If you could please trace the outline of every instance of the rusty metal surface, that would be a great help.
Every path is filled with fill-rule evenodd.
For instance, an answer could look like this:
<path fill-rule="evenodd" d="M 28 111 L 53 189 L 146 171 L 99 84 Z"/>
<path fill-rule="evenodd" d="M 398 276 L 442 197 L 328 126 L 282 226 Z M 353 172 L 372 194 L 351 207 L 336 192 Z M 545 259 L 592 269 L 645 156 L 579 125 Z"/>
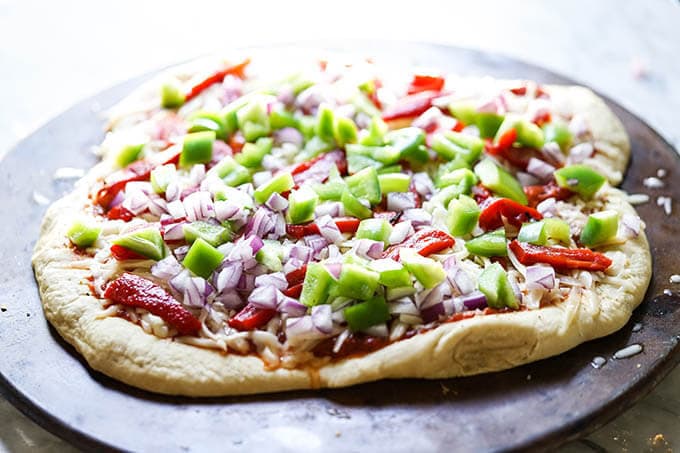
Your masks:
<path fill-rule="evenodd" d="M 110 106 L 126 94 L 144 78 L 139 78 L 115 87 L 71 108 L 19 144 L 0 164 L 0 236 L 6 240 L 1 251 L 4 265 L 0 286 L 0 391 L 27 415 L 47 429 L 81 447 L 131 450 L 202 451 L 208 450 L 329 451 L 471 451 L 528 448 L 542 451 L 594 430 L 642 397 L 680 361 L 680 298 L 677 293 L 663 294 L 669 275 L 680 270 L 680 255 L 672 246 L 680 235 L 680 221 L 666 215 L 653 201 L 637 208 L 647 224 L 654 261 L 654 276 L 646 297 L 627 326 L 615 334 L 583 345 L 560 356 L 499 373 L 461 379 L 384 381 L 337 390 L 308 391 L 250 397 L 195 399 L 158 396 L 124 386 L 90 369 L 44 320 L 29 260 L 45 207 L 32 202 L 34 190 L 54 200 L 70 189 L 70 183 L 51 180 L 55 169 L 63 166 L 86 167 L 96 163 L 88 149 L 102 140 L 102 120 L 92 112 L 91 105 Z M 526 63 L 468 50 L 423 44 L 405 44 L 397 48 L 369 42 L 358 51 L 395 58 L 405 55 L 412 61 L 462 73 L 529 78 L 545 82 L 568 83 L 564 78 Z M 649 192 L 642 184 L 643 178 L 654 174 L 657 168 L 667 168 L 669 182 L 680 177 L 680 160 L 669 145 L 638 118 L 610 102 L 631 137 L 633 156 L 623 186 L 630 193 Z M 644 345 L 644 352 L 627 360 L 612 360 L 614 352 L 634 342 Z M 589 365 L 594 356 L 607 357 L 608 363 L 598 370 Z M 680 183 L 666 188 L 664 193 L 680 201 Z M 639 322 L 643 329 L 632 329 Z"/>

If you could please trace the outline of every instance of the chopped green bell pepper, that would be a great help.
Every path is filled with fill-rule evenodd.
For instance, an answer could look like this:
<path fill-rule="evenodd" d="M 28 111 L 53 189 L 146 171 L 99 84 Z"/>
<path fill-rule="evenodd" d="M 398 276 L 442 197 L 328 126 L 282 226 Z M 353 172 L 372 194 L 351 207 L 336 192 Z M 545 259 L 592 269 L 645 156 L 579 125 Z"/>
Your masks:
<path fill-rule="evenodd" d="M 433 150 L 446 160 L 449 161 L 459 158 L 470 164 L 476 161 L 481 154 L 484 148 L 484 144 L 482 140 L 474 136 L 451 131 L 445 131 L 447 132 L 435 134 L 431 145 Z"/>
<path fill-rule="evenodd" d="M 271 131 L 271 127 L 266 109 L 261 99 L 255 98 L 236 111 L 237 123 L 247 142 L 253 142 L 259 138 L 267 136 Z"/>
<path fill-rule="evenodd" d="M 401 158 L 414 163 L 426 163 L 429 159 L 429 155 L 425 146 L 425 134 L 423 130 L 416 127 L 407 127 L 387 132 L 384 137 L 384 140 L 387 145 L 391 145 Z"/>
<path fill-rule="evenodd" d="M 271 152 L 273 144 L 273 139 L 269 137 L 261 137 L 254 143 L 246 143 L 243 147 L 240 153 L 236 154 L 235 159 L 239 164 L 249 168 L 256 168 L 260 167 L 264 156 Z"/>
<path fill-rule="evenodd" d="M 446 274 L 441 263 L 432 259 L 424 257 L 419 254 L 414 249 L 408 248 L 402 248 L 400 251 L 400 259 L 404 265 L 425 288 L 432 288 L 436 286 L 446 278 Z"/>
<path fill-rule="evenodd" d="M 146 228 L 148 229 L 138 230 L 116 239 L 111 243 L 118 245 L 147 258 L 158 261 L 162 259 L 166 256 L 166 247 L 158 228 Z"/>
<path fill-rule="evenodd" d="M 92 225 L 90 225 L 80 220 L 76 220 L 68 230 L 67 235 L 70 241 L 77 247 L 82 249 L 89 247 L 95 243 L 99 236 L 102 228 Z"/>
<path fill-rule="evenodd" d="M 347 155 L 348 170 L 349 174 L 354 174 L 366 168 L 373 167 L 371 168 L 380 169 L 383 165 L 383 164 L 371 158 L 361 155 L 351 154 Z M 347 145 L 348 148 L 353 145 Z"/>
<path fill-rule="evenodd" d="M 313 306 L 327 303 L 330 287 L 336 285 L 336 280 L 329 272 L 324 264 L 318 263 L 311 263 L 307 265 L 307 269 L 303 283 L 302 291 L 299 302 L 306 306 Z"/>
<path fill-rule="evenodd" d="M 560 122 L 552 122 L 542 125 L 545 143 L 554 142 L 558 144 L 562 150 L 566 150 L 572 141 L 572 135 L 567 126 L 567 125 Z"/>
<path fill-rule="evenodd" d="M 317 136 L 322 140 L 329 143 L 334 143 L 334 128 L 335 118 L 333 110 L 328 105 L 322 104 L 319 108 L 317 114 L 316 136 Z"/>
<path fill-rule="evenodd" d="M 474 171 L 484 186 L 496 194 L 502 197 L 509 198 L 522 204 L 527 205 L 528 201 L 521 185 L 512 175 L 489 159 L 484 159 L 475 166 Z"/>
<path fill-rule="evenodd" d="M 282 193 L 290 190 L 294 187 L 295 183 L 290 172 L 281 172 L 264 184 L 258 187 L 254 192 L 253 197 L 259 203 L 264 204 L 273 193 Z"/>
<path fill-rule="evenodd" d="M 330 151 L 334 148 L 333 142 L 327 142 L 323 140 L 317 136 L 312 136 L 306 143 L 304 147 L 296 156 L 294 160 L 296 162 L 304 162 L 312 159 L 325 152 Z"/>
<path fill-rule="evenodd" d="M 161 194 L 165 193 L 170 182 L 176 179 L 176 168 L 174 164 L 167 164 L 162 166 L 157 167 L 151 171 L 150 177 L 150 181 L 153 189 L 155 193 Z"/>
<path fill-rule="evenodd" d="M 379 274 L 379 283 L 389 288 L 393 288 L 411 286 L 412 284 L 410 275 L 407 269 L 400 263 L 391 259 L 380 259 L 368 263 L 371 269 Z"/>
<path fill-rule="evenodd" d="M 228 186 L 235 187 L 245 183 L 250 182 L 252 178 L 249 170 L 235 161 L 230 155 L 224 158 L 214 167 L 210 171 L 216 173 Z"/>
<path fill-rule="evenodd" d="M 291 192 L 288 199 L 289 203 L 287 214 L 288 222 L 294 224 L 298 224 L 307 222 L 314 219 L 314 211 L 318 202 L 318 197 L 315 191 L 305 185 L 299 189 Z"/>
<path fill-rule="evenodd" d="M 456 236 L 462 236 L 471 233 L 477 224 L 481 211 L 475 200 L 465 195 L 460 195 L 458 199 L 451 200 L 448 206 L 447 226 L 451 235 Z"/>
<path fill-rule="evenodd" d="M 354 196 L 348 188 L 345 188 L 341 196 L 341 200 L 346 215 L 356 217 L 360 219 L 364 219 L 372 217 L 373 213 L 370 208 L 361 203 L 361 202 L 358 198 Z"/>
<path fill-rule="evenodd" d="M 580 241 L 584 246 L 593 247 L 603 244 L 609 241 L 617 235 L 620 215 L 615 211 L 611 210 L 606 210 L 589 215 L 585 225 L 580 236 Z"/>
<path fill-rule="evenodd" d="M 388 244 L 390 235 L 392 231 L 392 226 L 386 219 L 374 218 L 366 219 L 361 221 L 355 236 L 358 239 L 364 238 L 376 241 L 382 241 L 384 244 Z"/>
<path fill-rule="evenodd" d="M 515 141 L 520 144 L 529 147 L 539 149 L 544 145 L 544 137 L 543 130 L 535 124 L 515 115 L 507 115 L 497 132 L 494 140 L 497 144 L 500 137 L 511 128 L 515 129 L 517 135 Z"/>
<path fill-rule="evenodd" d="M 145 144 L 135 144 L 133 145 L 126 145 L 121 148 L 116 158 L 116 162 L 119 167 L 125 167 L 135 161 L 139 159 Z"/>
<path fill-rule="evenodd" d="M 200 221 L 196 221 L 189 224 L 184 225 L 183 230 L 186 242 L 189 243 L 193 243 L 196 239 L 201 238 L 211 245 L 216 247 L 229 241 L 232 239 L 232 233 L 231 229 L 221 225 L 216 225 L 208 222 Z"/>
<path fill-rule="evenodd" d="M 221 263 L 224 258 L 223 254 L 203 239 L 199 237 L 194 242 L 190 248 L 182 263 L 185 267 L 195 274 L 206 279 L 210 278 L 213 272 Z"/>
<path fill-rule="evenodd" d="M 213 144 L 216 138 L 216 135 L 214 131 L 205 131 L 188 134 L 184 137 L 183 146 L 180 156 L 179 163 L 180 167 L 189 167 L 195 164 L 210 162 L 212 158 Z"/>
<path fill-rule="evenodd" d="M 366 133 L 362 134 L 361 138 L 359 139 L 359 143 L 366 146 L 381 146 L 385 143 L 384 138 L 386 133 L 388 133 L 389 129 L 388 125 L 381 119 L 378 112 L 378 115 L 372 117 L 371 121 Z"/>
<path fill-rule="evenodd" d="M 521 242 L 525 242 L 537 245 L 546 245 L 550 239 L 558 241 L 566 245 L 570 243 L 571 234 L 569 224 L 563 220 L 552 218 L 547 218 L 537 222 L 525 223 L 521 228 L 517 239 Z"/>
<path fill-rule="evenodd" d="M 161 105 L 163 108 L 172 109 L 180 107 L 184 104 L 185 100 L 185 96 L 182 92 L 179 86 L 175 83 L 168 82 L 162 85 L 161 90 Z"/>
<path fill-rule="evenodd" d="M 343 296 L 359 300 L 366 300 L 372 297 L 378 286 L 379 274 L 363 266 L 356 264 L 346 263 L 342 265 L 342 270 L 336 286 L 332 290 L 333 295 Z"/>
<path fill-rule="evenodd" d="M 205 111 L 199 111 L 190 115 L 188 119 L 189 123 L 188 132 L 192 133 L 204 131 L 211 131 L 215 132 L 216 138 L 222 140 L 226 139 L 228 134 L 227 131 L 226 119 L 224 115 L 220 113 Z"/>
<path fill-rule="evenodd" d="M 499 229 L 482 235 L 470 240 L 465 243 L 465 246 L 469 252 L 475 255 L 486 257 L 503 256 L 507 256 L 507 243 L 504 228 Z"/>
<path fill-rule="evenodd" d="M 275 240 L 266 240 L 265 238 L 263 247 L 256 253 L 256 260 L 273 272 L 278 272 L 282 270 L 283 248 L 280 242 Z"/>
<path fill-rule="evenodd" d="M 291 113 L 281 108 L 279 108 L 271 111 L 269 115 L 269 119 L 272 130 L 278 130 L 287 127 L 299 128 L 299 120 Z"/>
<path fill-rule="evenodd" d="M 411 180 L 411 176 L 403 173 L 384 173 L 378 175 L 381 193 L 399 192 L 408 192 L 409 190 Z"/>
<path fill-rule="evenodd" d="M 382 197 L 378 176 L 375 168 L 371 167 L 368 167 L 346 178 L 345 181 L 350 192 L 356 197 L 362 199 L 366 199 L 369 203 L 376 204 L 381 201 Z"/>
<path fill-rule="evenodd" d="M 335 117 L 334 134 L 334 138 L 338 146 L 342 147 L 349 143 L 356 143 L 358 139 L 358 133 L 356 125 L 352 119 L 344 117 Z"/>
<path fill-rule="evenodd" d="M 555 171 L 554 174 L 557 184 L 561 187 L 566 188 L 581 195 L 586 198 L 590 198 L 606 183 L 606 178 L 591 168 L 585 165 L 578 164 L 565 167 Z"/>
<path fill-rule="evenodd" d="M 364 302 L 359 303 L 349 307 L 344 310 L 343 314 L 351 330 L 355 332 L 365 330 L 372 326 L 385 323 L 390 317 L 389 309 L 383 296 L 376 296 Z"/>
<path fill-rule="evenodd" d="M 487 297 L 487 305 L 492 308 L 500 309 L 506 307 L 515 309 L 519 308 L 518 302 L 506 273 L 499 263 L 492 263 L 485 268 L 479 276 L 478 284 L 479 290 Z"/>

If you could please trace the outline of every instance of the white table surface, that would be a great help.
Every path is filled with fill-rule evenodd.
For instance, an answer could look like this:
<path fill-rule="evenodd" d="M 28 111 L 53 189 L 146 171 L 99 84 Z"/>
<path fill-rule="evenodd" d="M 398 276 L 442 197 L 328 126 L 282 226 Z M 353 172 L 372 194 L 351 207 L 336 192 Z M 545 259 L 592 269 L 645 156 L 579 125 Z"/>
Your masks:
<path fill-rule="evenodd" d="M 13 144 L 70 105 L 109 86 L 145 72 L 199 55 L 233 47 L 319 38 L 405 40 L 451 44 L 496 52 L 537 64 L 571 77 L 604 93 L 644 119 L 674 145 L 680 149 L 680 3 L 676 0 L 637 0 L 499 1 L 461 2 L 423 0 L 407 2 L 390 2 L 390 13 L 384 9 L 388 3 L 351 0 L 339 2 L 188 1 L 170 0 L 159 1 L 121 0 L 107 2 L 78 0 L 53 1 L 27 0 L 0 0 L 0 157 L 5 153 Z M 670 451 L 680 448 L 680 369 L 676 369 L 645 399 L 588 438 L 564 446 L 563 451 Z M 0 453 L 32 451 L 61 452 L 75 449 L 33 423 L 0 397 Z"/>

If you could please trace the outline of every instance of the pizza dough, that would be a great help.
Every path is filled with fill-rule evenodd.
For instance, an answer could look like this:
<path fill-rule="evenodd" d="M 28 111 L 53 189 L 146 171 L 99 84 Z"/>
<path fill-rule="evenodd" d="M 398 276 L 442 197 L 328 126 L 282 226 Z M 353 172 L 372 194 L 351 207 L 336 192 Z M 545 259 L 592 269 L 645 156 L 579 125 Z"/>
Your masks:
<path fill-rule="evenodd" d="M 583 342 L 610 334 L 623 326 L 643 297 L 651 275 L 651 256 L 644 232 L 626 242 L 605 249 L 616 263 L 591 286 L 585 274 L 583 286 L 575 286 L 564 302 L 534 310 L 483 315 L 441 325 L 363 356 L 332 361 L 317 359 L 298 369 L 269 369 L 256 355 L 237 355 L 193 346 L 147 333 L 136 324 L 115 316 L 102 316 L 102 301 L 91 293 L 91 271 L 94 258 L 75 252 L 65 235 L 73 220 L 92 210 L 89 192 L 94 183 L 113 170 L 110 159 L 106 159 L 77 184 L 75 190 L 48 209 L 34 253 L 33 262 L 46 317 L 64 339 L 75 347 L 92 368 L 123 382 L 152 392 L 193 396 L 214 396 L 276 392 L 286 390 L 345 386 L 387 378 L 446 378 L 502 370 L 559 354 Z M 621 124 L 600 99 L 584 87 L 546 87 L 552 96 L 563 98 L 588 118 L 599 154 L 587 163 L 605 171 L 612 183 L 619 183 L 630 153 L 627 137 Z M 602 208 L 636 216 L 622 191 L 607 187 Z M 151 96 L 150 91 L 144 89 L 130 98 L 136 102 Z M 113 120 L 119 124 L 129 116 Z"/>

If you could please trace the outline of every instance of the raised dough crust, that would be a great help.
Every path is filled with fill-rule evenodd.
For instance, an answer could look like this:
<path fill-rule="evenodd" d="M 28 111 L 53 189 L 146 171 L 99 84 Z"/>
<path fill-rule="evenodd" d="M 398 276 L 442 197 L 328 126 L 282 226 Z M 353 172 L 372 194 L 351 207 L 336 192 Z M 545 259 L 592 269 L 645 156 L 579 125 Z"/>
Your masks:
<path fill-rule="evenodd" d="M 561 353 L 583 342 L 612 333 L 623 326 L 642 299 L 651 275 L 651 259 L 645 234 L 611 249 L 623 252 L 629 259 L 623 275 L 608 279 L 592 291 L 575 291 L 561 304 L 537 310 L 482 316 L 442 325 L 436 329 L 393 344 L 363 357 L 343 360 L 315 369 L 267 371 L 260 359 L 253 356 L 225 355 L 213 350 L 203 349 L 147 334 L 139 326 L 117 317 L 99 318 L 101 302 L 90 294 L 88 278 L 91 259 L 75 254 L 67 243 L 66 232 L 74 218 L 82 214 L 87 201 L 87 190 L 96 179 L 110 172 L 112 167 L 105 161 L 92 169 L 71 194 L 56 202 L 47 212 L 33 258 L 33 264 L 46 316 L 62 336 L 83 355 L 91 367 L 125 383 L 158 393 L 203 396 L 248 394 L 323 387 L 339 387 L 386 378 L 439 378 L 469 375 L 506 369 Z M 548 86 L 551 96 L 562 97 L 586 117 L 595 140 L 604 144 L 597 149 L 606 150 L 587 163 L 605 171 L 613 185 L 619 183 L 630 153 L 627 136 L 620 122 L 599 97 L 586 88 Z M 158 78 L 135 92 L 120 105 L 127 111 L 131 106 L 154 102 Z M 625 201 L 625 193 L 610 188 L 608 208 L 635 215 L 634 209 Z M 191 73 L 185 66 L 180 72 Z"/>
<path fill-rule="evenodd" d="M 433 330 L 393 344 L 362 357 L 342 360 L 314 370 L 266 370 L 262 361 L 254 356 L 225 355 L 216 351 L 198 348 L 147 334 L 136 325 L 117 317 L 98 318 L 101 308 L 100 301 L 89 295 L 88 280 L 90 259 L 76 255 L 68 245 L 65 235 L 73 218 L 81 213 L 87 199 L 84 183 L 72 194 L 58 201 L 47 211 L 33 261 L 46 316 L 64 338 L 76 348 L 93 368 L 128 384 L 158 393 L 205 396 L 248 394 L 323 387 L 339 387 L 386 378 L 446 378 L 506 369 L 561 353 L 583 342 L 609 334 L 621 328 L 642 299 L 651 275 L 651 258 L 645 234 L 611 249 L 623 252 L 629 260 L 621 276 L 607 279 L 591 291 L 574 291 L 564 303 L 538 310 L 481 316 L 441 326 Z M 610 189 L 607 208 L 623 213 L 636 214 L 621 191 Z"/>

